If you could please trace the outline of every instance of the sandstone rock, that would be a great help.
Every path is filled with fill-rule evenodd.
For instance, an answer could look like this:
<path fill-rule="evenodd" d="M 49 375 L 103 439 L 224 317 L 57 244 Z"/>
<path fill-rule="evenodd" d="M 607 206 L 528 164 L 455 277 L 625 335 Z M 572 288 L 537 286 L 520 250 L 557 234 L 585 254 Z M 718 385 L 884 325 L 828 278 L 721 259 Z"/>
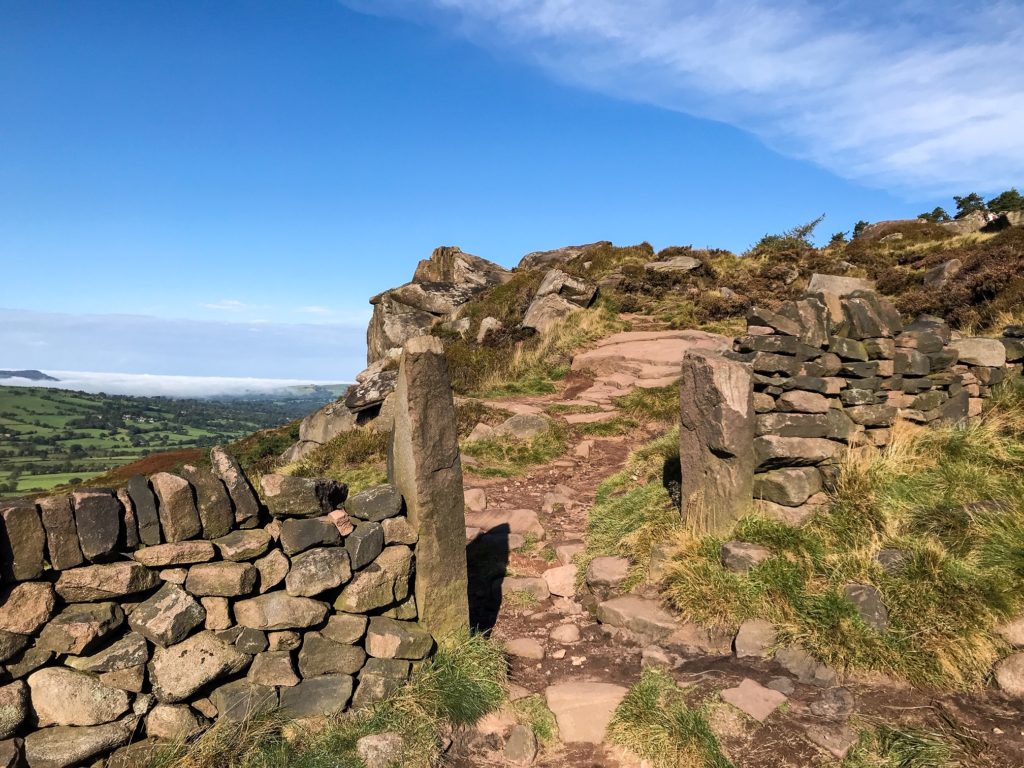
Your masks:
<path fill-rule="evenodd" d="M 655 640 L 667 636 L 677 628 L 675 618 L 666 612 L 657 601 L 630 594 L 616 597 L 601 603 L 597 606 L 597 619 L 604 624 L 627 629 Z"/>
<path fill-rule="evenodd" d="M 298 684 L 300 679 L 296 673 L 291 653 L 286 651 L 262 652 L 256 656 L 246 678 L 253 684 L 265 686 L 277 686 L 290 687 Z"/>
<path fill-rule="evenodd" d="M 280 704 L 282 714 L 294 718 L 316 717 L 342 711 L 348 703 L 351 697 L 353 686 L 353 676 L 342 674 L 331 674 L 305 679 L 296 686 L 281 689 Z"/>
<path fill-rule="evenodd" d="M 859 734 L 856 730 L 846 725 L 821 724 L 809 726 L 805 732 L 808 739 L 812 743 L 824 749 L 837 759 L 843 760 L 854 745 L 858 742 Z"/>
<path fill-rule="evenodd" d="M 255 590 L 258 572 L 254 566 L 248 563 L 219 562 L 194 565 L 189 570 L 185 586 L 189 593 L 199 596 L 210 596 L 233 597 L 251 594 Z"/>
<path fill-rule="evenodd" d="M 547 584 L 549 592 L 553 595 L 564 597 L 574 597 L 576 593 L 576 581 L 577 569 L 575 565 L 569 564 L 549 569 L 542 574 L 542 576 Z"/>
<path fill-rule="evenodd" d="M 31 733 L 25 738 L 25 757 L 31 768 L 68 768 L 86 763 L 89 759 L 127 743 L 135 732 L 138 720 L 135 716 L 117 722 L 89 727 L 57 727 L 38 730 Z"/>
<path fill-rule="evenodd" d="M 492 426 L 482 423 L 477 423 L 469 434 L 465 439 L 465 443 L 472 443 L 487 440 L 493 437 L 494 429 Z"/>
<path fill-rule="evenodd" d="M 301 645 L 301 635 L 295 631 L 287 630 L 289 631 L 276 631 L 268 633 L 268 651 L 289 651 L 298 649 Z"/>
<path fill-rule="evenodd" d="M 406 502 L 408 521 L 418 535 L 415 598 L 422 624 L 436 636 L 465 630 L 468 626 L 468 583 L 463 532 L 466 526 L 463 504 L 464 493 L 455 412 L 443 349 L 438 339 L 421 337 L 408 342 L 402 356 L 395 396 L 395 417 L 388 476 Z M 395 601 L 403 599 L 408 591 L 408 567 L 403 567 L 397 552 L 389 556 L 387 564 L 381 561 L 397 546 L 386 548 L 374 565 L 359 573 L 359 577 L 376 567 L 394 572 L 396 577 L 386 579 L 395 585 Z M 358 576 L 343 592 L 338 607 L 349 612 L 361 612 L 345 606 L 362 601 L 346 600 L 346 593 L 353 597 Z"/>
<path fill-rule="evenodd" d="M 313 547 L 324 546 L 333 546 L 341 543 L 341 536 L 336 526 L 329 518 L 315 518 L 313 519 L 289 519 L 282 521 L 280 539 L 281 545 L 287 555 L 294 555 Z"/>
<path fill-rule="evenodd" d="M 36 644 L 39 648 L 61 654 L 70 654 L 79 655 L 91 651 L 109 635 L 124 624 L 124 613 L 117 604 L 106 602 L 91 604 L 74 604 L 67 607 L 47 624 L 40 633 Z"/>
<path fill-rule="evenodd" d="M 771 550 L 763 546 L 751 543 L 733 540 L 723 544 L 721 550 L 721 557 L 722 563 L 727 569 L 738 572 L 745 572 L 773 556 Z"/>
<path fill-rule="evenodd" d="M 360 522 L 345 540 L 345 546 L 352 569 L 359 570 L 370 564 L 382 552 L 384 543 L 383 528 L 379 523 L 371 522 Z"/>
<path fill-rule="evenodd" d="M 61 667 L 50 667 L 35 672 L 27 678 L 31 692 L 32 706 L 40 727 L 52 725 L 71 726 L 99 725 L 113 721 L 129 709 L 129 699 L 126 692 L 105 687 L 89 674 Z"/>
<path fill-rule="evenodd" d="M 722 690 L 720 694 L 722 699 L 761 723 L 786 700 L 786 696 L 778 691 L 764 687 L 750 678 L 746 678 L 736 687 Z"/>
<path fill-rule="evenodd" d="M 532 660 L 542 660 L 545 656 L 545 652 L 542 644 L 533 638 L 522 637 L 509 640 L 505 643 L 505 650 L 507 654 L 514 657 Z"/>
<path fill-rule="evenodd" d="M 392 485 L 386 484 L 359 492 L 348 499 L 345 506 L 346 510 L 350 516 L 361 520 L 378 523 L 401 514 L 403 503 L 401 495 Z"/>
<path fill-rule="evenodd" d="M 53 587 L 44 582 L 30 582 L 0 588 L 0 631 L 26 635 L 34 634 L 52 617 L 56 602 Z"/>
<path fill-rule="evenodd" d="M 844 447 L 842 443 L 823 438 L 783 437 L 772 435 L 764 435 L 754 439 L 755 462 L 759 471 L 789 466 L 806 466 L 826 462 L 836 457 Z"/>
<path fill-rule="evenodd" d="M 817 393 L 801 391 L 791 391 L 782 393 L 776 401 L 776 407 L 779 411 L 815 414 L 823 414 L 828 412 L 831 407 L 829 399 L 822 395 Z"/>
<path fill-rule="evenodd" d="M 588 566 L 585 577 L 587 584 L 593 587 L 617 588 L 624 582 L 628 575 L 630 564 L 628 559 L 622 557 L 600 556 L 593 559 Z"/>
<path fill-rule="evenodd" d="M 0 686 L 0 739 L 7 739 L 14 735 L 28 716 L 29 710 L 29 690 L 24 682 L 19 679 L 6 685 Z"/>
<path fill-rule="evenodd" d="M 1018 648 L 1024 648 L 1024 616 L 1003 624 L 996 627 L 996 631 L 1011 647 Z"/>
<path fill-rule="evenodd" d="M 844 592 L 847 598 L 853 603 L 864 622 L 878 631 L 884 631 L 888 625 L 888 611 L 882 600 L 881 594 L 874 586 L 861 584 L 847 584 L 844 588 Z"/>
<path fill-rule="evenodd" d="M 1003 367 L 1006 362 L 1006 349 L 998 339 L 984 338 L 967 338 L 951 341 L 949 345 L 959 352 L 959 362 L 969 365 L 993 367 Z"/>
<path fill-rule="evenodd" d="M 766 658 L 772 656 L 772 648 L 776 642 L 776 631 L 773 623 L 760 619 L 748 619 L 741 624 L 734 640 L 734 648 L 737 658 L 753 657 L 758 658 Z"/>
<path fill-rule="evenodd" d="M 309 550 L 296 556 L 292 561 L 290 571 L 285 579 L 286 589 L 289 595 L 295 596 L 312 597 L 330 589 L 334 589 L 350 580 L 352 572 L 349 562 L 349 555 L 344 548 L 336 547 L 328 547 Z"/>
<path fill-rule="evenodd" d="M 522 326 L 536 331 L 541 334 L 545 334 L 560 323 L 563 319 L 576 312 L 581 311 L 582 307 L 556 293 L 550 293 L 535 297 L 528 308 L 522 322 Z"/>
<path fill-rule="evenodd" d="M 278 707 L 278 692 L 272 687 L 255 684 L 246 679 L 241 679 L 219 686 L 210 696 L 211 701 L 217 709 L 219 717 L 235 722 L 240 722 L 259 714 L 271 712 Z"/>
<path fill-rule="evenodd" d="M 242 626 L 262 630 L 301 629 L 319 624 L 326 618 L 328 606 L 324 603 L 304 597 L 296 597 L 279 591 L 269 593 L 253 598 L 236 602 L 234 608 L 236 622 Z"/>
<path fill-rule="evenodd" d="M 211 451 L 211 462 L 213 471 L 225 485 L 233 503 L 236 523 L 243 528 L 252 528 L 258 524 L 260 513 L 260 504 L 249 482 L 237 461 L 220 446 L 216 446 Z"/>
<path fill-rule="evenodd" d="M 793 507 L 803 504 L 813 495 L 820 492 L 822 488 L 821 476 L 817 469 L 812 467 L 780 469 L 754 476 L 754 497 L 775 503 Z"/>
<path fill-rule="evenodd" d="M 24 644 L 16 648 L 6 649 L 3 655 L 7 656 L 4 667 L 6 673 L 5 679 L 12 680 L 25 678 L 34 671 L 49 663 L 53 656 L 52 652 L 35 647 L 31 648 L 25 648 L 32 637 L 19 635 L 11 635 L 11 637 L 22 639 Z M 11 633 L 0 633 L 0 635 L 8 635 Z"/>
<path fill-rule="evenodd" d="M 81 549 L 86 559 L 95 562 L 109 559 L 115 552 L 119 544 L 123 543 L 123 522 L 124 510 L 112 491 L 101 489 L 85 489 L 72 493 L 75 518 Z"/>
<path fill-rule="evenodd" d="M 156 738 L 178 742 L 184 742 L 201 733 L 206 727 L 206 720 L 188 705 L 174 705 L 158 704 L 147 714 L 145 721 L 146 735 L 150 738 Z"/>
<path fill-rule="evenodd" d="M 195 500 L 194 489 L 183 477 L 164 472 L 150 476 L 150 482 L 159 502 L 159 516 L 164 540 L 173 543 L 196 537 L 202 533 L 202 526 Z"/>
<path fill-rule="evenodd" d="M 575 624 L 563 624 L 554 628 L 549 634 L 549 638 L 553 641 L 562 644 L 572 644 L 580 641 L 580 630 Z"/>
<path fill-rule="evenodd" d="M 411 665 L 406 661 L 390 659 L 378 659 L 370 657 L 358 676 L 359 683 L 352 701 L 353 708 L 362 708 L 381 700 L 399 689 L 409 677 Z"/>
<path fill-rule="evenodd" d="M 545 700 L 557 722 L 560 740 L 566 744 L 601 744 L 613 713 L 628 692 L 624 687 L 608 683 L 592 682 L 568 682 L 549 686 L 545 691 Z"/>
<path fill-rule="evenodd" d="M 839 687 L 824 690 L 808 707 L 812 715 L 829 720 L 846 720 L 853 711 L 855 703 L 854 695 L 849 690 Z"/>
<path fill-rule="evenodd" d="M 284 581 L 290 569 L 290 561 L 280 550 L 274 549 L 265 556 L 259 559 L 255 563 L 259 576 L 259 590 L 261 594 L 266 592 Z"/>
<path fill-rule="evenodd" d="M 362 736 L 356 743 L 356 751 L 366 768 L 391 768 L 401 763 L 405 748 L 403 740 L 400 734 L 391 732 Z"/>
<path fill-rule="evenodd" d="M 149 651 L 145 639 L 139 634 L 132 632 L 120 640 L 93 655 L 75 658 L 71 657 L 65 660 L 66 665 L 81 671 L 92 673 L 102 673 L 131 668 L 146 663 L 149 659 Z"/>
<path fill-rule="evenodd" d="M 77 529 L 74 517 L 71 497 L 67 495 L 43 497 L 39 501 L 41 521 L 45 531 L 49 560 L 54 570 L 64 570 L 81 565 L 84 561 L 79 542 Z"/>
<path fill-rule="evenodd" d="M 397 374 L 392 370 L 383 370 L 370 376 L 350 387 L 346 394 L 344 402 L 347 409 L 354 414 L 360 414 L 375 407 L 379 407 L 394 390 Z"/>
<path fill-rule="evenodd" d="M 368 654 L 377 658 L 418 660 L 425 658 L 433 648 L 434 643 L 430 633 L 414 622 L 404 622 L 382 617 L 374 617 L 370 620 L 365 642 L 366 650 Z"/>
<path fill-rule="evenodd" d="M 38 577 L 43 573 L 46 538 L 37 508 L 34 504 L 26 501 L 0 502 L 0 579 L 10 581 L 27 581 Z"/>
<path fill-rule="evenodd" d="M 212 560 L 215 555 L 214 546 L 209 541 L 186 541 L 157 545 L 138 550 L 133 555 L 135 560 L 148 567 L 157 568 L 206 562 Z"/>
<path fill-rule="evenodd" d="M 800 648 L 794 647 L 786 647 L 776 652 L 773 660 L 797 678 L 799 682 L 825 688 L 829 687 L 834 684 L 836 677 L 835 671 L 826 665 L 818 661 L 807 652 Z"/>
<path fill-rule="evenodd" d="M 756 416 L 755 434 L 759 436 L 811 438 L 829 438 L 839 440 L 847 440 L 854 431 L 853 422 L 845 412 L 835 409 L 830 409 L 825 413 L 817 414 L 795 413 L 770 413 Z M 877 408 L 880 406 L 860 406 L 864 408 Z M 888 410 L 894 414 L 894 408 Z"/>
<path fill-rule="evenodd" d="M 142 693 L 144 685 L 146 672 L 145 665 L 141 664 L 133 667 L 103 673 L 98 676 L 99 682 L 107 687 L 133 693 Z M 137 696 L 133 711 L 137 714 L 143 713 L 142 704 L 146 699 Z M 144 696 L 151 697 L 150 693 Z"/>
<path fill-rule="evenodd" d="M 347 496 L 347 485 L 332 480 L 291 476 L 275 474 L 266 474 L 261 477 L 260 483 L 264 498 L 271 513 L 276 517 L 289 517 L 310 518 L 325 515 L 343 504 Z"/>
<path fill-rule="evenodd" d="M 146 591 L 158 585 L 160 581 L 158 574 L 142 565 L 134 562 L 120 562 L 111 564 L 86 566 L 61 572 L 56 584 L 56 591 L 66 602 L 92 602 L 118 599 Z"/>
<path fill-rule="evenodd" d="M 202 631 L 177 644 L 166 648 L 157 647 L 149 664 L 149 675 L 153 691 L 159 701 L 166 703 L 174 703 L 188 699 L 203 687 L 227 675 L 242 671 L 249 664 L 249 658 L 220 640 L 212 632 Z"/>
<path fill-rule="evenodd" d="M 752 484 L 754 457 L 751 445 L 754 435 L 753 389 L 750 371 L 741 364 L 710 353 L 691 351 L 683 359 L 681 389 L 680 461 L 683 468 L 682 489 L 684 516 L 692 524 L 709 531 L 719 530 L 731 523 L 753 503 Z"/>
<path fill-rule="evenodd" d="M 646 271 L 669 274 L 683 274 L 695 271 L 701 269 L 703 264 L 699 259 L 689 256 L 680 255 L 661 261 L 655 261 L 647 263 L 644 267 Z"/>
<path fill-rule="evenodd" d="M 206 611 L 192 596 L 174 584 L 165 584 L 157 593 L 139 605 L 132 613 L 129 619 L 131 628 L 155 644 L 164 648 L 180 642 L 194 629 L 203 624 L 206 618 Z"/>
<path fill-rule="evenodd" d="M 202 534 L 205 539 L 215 539 L 228 534 L 232 529 L 235 523 L 233 506 L 225 485 L 211 470 L 190 465 L 182 467 L 182 475 L 194 488 L 196 505 L 202 528 Z"/>
<path fill-rule="evenodd" d="M 875 286 L 872 281 L 861 278 L 814 273 L 811 277 L 806 291 L 811 294 L 822 292 L 830 293 L 838 297 L 843 297 L 858 291 L 875 291 Z"/>
<path fill-rule="evenodd" d="M 994 670 L 995 681 L 1000 690 L 1014 699 L 1024 699 L 1024 653 L 1011 653 L 995 665 Z"/>
<path fill-rule="evenodd" d="M 186 581 L 189 569 L 182 567 L 177 568 L 170 568 L 159 571 L 159 577 L 162 581 L 179 586 L 183 586 Z"/>
<path fill-rule="evenodd" d="M 417 537 L 416 533 L 410 525 L 406 517 L 402 516 L 387 519 L 381 522 L 383 530 L 385 545 L 398 544 L 412 545 L 416 543 Z"/>
<path fill-rule="evenodd" d="M 254 560 L 264 555 L 270 547 L 271 537 L 265 529 L 251 529 L 249 530 L 236 530 L 214 540 L 213 543 L 222 559 L 237 562 Z"/>
<path fill-rule="evenodd" d="M 487 505 L 487 501 L 486 492 L 481 488 L 475 488 L 471 489 L 466 489 L 464 495 L 464 501 L 466 512 L 481 512 L 485 510 Z"/>
<path fill-rule="evenodd" d="M 155 495 L 154 495 L 147 478 L 140 474 L 129 478 L 126 488 L 127 493 L 132 503 L 135 513 L 138 535 L 140 542 L 147 546 L 159 545 L 162 539 Z"/>
<path fill-rule="evenodd" d="M 382 608 L 405 599 L 409 594 L 409 585 L 412 562 L 412 551 L 405 546 L 394 545 L 385 548 L 375 562 L 355 574 L 352 579 L 343 589 L 335 604 L 336 609 L 350 613 L 361 613 L 378 608 Z M 422 578 L 418 570 L 417 582 Z"/>
<path fill-rule="evenodd" d="M 554 546 L 557 561 L 561 565 L 568 565 L 573 563 L 577 554 L 585 551 L 586 545 L 580 541 L 570 541 Z M 588 584 L 589 582 L 589 567 L 588 569 Z"/>

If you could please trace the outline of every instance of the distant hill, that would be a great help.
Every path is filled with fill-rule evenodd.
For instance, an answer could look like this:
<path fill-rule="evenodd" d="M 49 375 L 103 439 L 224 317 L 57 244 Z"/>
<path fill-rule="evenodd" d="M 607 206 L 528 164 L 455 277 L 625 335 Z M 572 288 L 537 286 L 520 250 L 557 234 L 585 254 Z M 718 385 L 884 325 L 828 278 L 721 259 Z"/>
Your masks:
<path fill-rule="evenodd" d="M 1 386 L 0 391 L 0 497 L 21 495 L 90 480 L 119 466 L 142 460 L 157 452 L 171 452 L 179 462 L 201 460 L 208 446 L 229 442 L 260 431 L 285 425 L 336 399 L 339 387 L 301 387 L 248 398 L 241 396 L 219 399 L 195 399 L 106 395 L 44 387 Z"/>
<path fill-rule="evenodd" d="M 59 379 L 52 377 L 37 370 L 0 370 L 0 379 L 18 378 L 35 381 L 59 381 Z"/>

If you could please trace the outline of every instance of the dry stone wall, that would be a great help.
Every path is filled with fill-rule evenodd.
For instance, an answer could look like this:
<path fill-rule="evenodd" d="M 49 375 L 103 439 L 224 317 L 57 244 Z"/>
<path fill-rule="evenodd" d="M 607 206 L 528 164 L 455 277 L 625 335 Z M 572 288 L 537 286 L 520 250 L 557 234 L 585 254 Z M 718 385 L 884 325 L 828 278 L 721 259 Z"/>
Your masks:
<path fill-rule="evenodd" d="M 254 711 L 277 708 L 287 717 L 309 717 L 371 704 L 403 684 L 414 665 L 431 655 L 436 639 L 419 621 L 416 593 L 429 602 L 435 588 L 446 602 L 431 609 L 437 636 L 467 626 L 465 553 L 435 539 L 464 531 L 460 468 L 448 378 L 433 348 L 403 356 L 400 368 L 405 395 L 397 409 L 392 452 L 406 458 L 397 482 L 350 495 L 344 482 L 270 474 L 261 478 L 262 501 L 234 459 L 219 447 L 212 450 L 210 468 L 186 467 L 181 472 L 132 477 L 125 490 L 87 489 L 34 501 L 4 502 L 0 514 L 0 764 L 52 768 L 86 764 L 126 744 L 146 738 L 184 739 L 203 731 L 216 717 L 239 719 Z M 431 464 L 429 453 L 446 441 L 445 418 L 451 421 L 444 467 Z M 416 411 L 436 402 L 428 415 Z M 458 503 L 444 501 L 449 489 Z"/>
<path fill-rule="evenodd" d="M 981 414 L 984 397 L 1009 374 L 1019 373 L 1024 356 L 1024 326 L 1008 326 L 1002 338 L 962 338 L 939 317 L 921 316 L 907 323 L 890 303 L 873 292 L 851 285 L 838 288 L 846 294 L 822 290 L 799 301 L 783 303 L 776 311 L 754 308 L 748 315 L 747 333 L 735 340 L 734 350 L 725 356 L 750 368 L 752 379 L 752 454 L 747 469 L 753 473 L 752 496 L 763 513 L 792 524 L 802 524 L 826 501 L 825 492 L 835 480 L 837 459 L 847 447 L 868 444 L 882 447 L 890 442 L 892 424 L 899 418 L 922 424 L 955 423 Z M 719 422 L 716 410 L 698 407 L 709 398 L 688 386 L 685 362 L 682 391 L 684 435 L 688 430 L 686 408 Z M 683 488 L 688 474 L 704 474 L 709 462 L 695 463 L 682 456 Z M 749 498 L 732 499 L 734 516 L 749 506 Z M 738 436 L 747 427 L 735 419 L 729 430 Z M 715 461 L 722 462 L 722 450 L 710 445 Z"/>

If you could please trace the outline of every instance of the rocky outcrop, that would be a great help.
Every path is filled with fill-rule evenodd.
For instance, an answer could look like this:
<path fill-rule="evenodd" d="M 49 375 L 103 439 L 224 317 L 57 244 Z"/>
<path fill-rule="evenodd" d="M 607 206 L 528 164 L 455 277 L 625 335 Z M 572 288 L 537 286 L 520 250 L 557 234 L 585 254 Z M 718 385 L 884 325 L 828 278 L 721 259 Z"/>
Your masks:
<path fill-rule="evenodd" d="M 590 244 L 569 246 L 551 250 L 532 252 L 524 256 L 518 264 L 518 269 L 530 269 L 542 267 L 555 267 L 584 255 L 591 250 L 604 247 L 608 247 L 613 244 L 609 241 L 601 241 Z"/>
<path fill-rule="evenodd" d="M 558 269 L 551 269 L 545 274 L 523 319 L 522 326 L 543 333 L 572 313 L 589 307 L 597 295 L 597 287 L 592 283 L 572 276 Z"/>
<path fill-rule="evenodd" d="M 370 299 L 374 309 L 367 333 L 367 360 L 369 364 L 385 358 L 397 356 L 401 348 L 409 339 L 429 332 L 436 323 L 453 317 L 457 310 L 479 291 L 507 281 L 512 274 L 498 265 L 449 245 L 436 248 L 429 260 L 421 261 L 417 267 L 412 282 L 384 292 Z"/>

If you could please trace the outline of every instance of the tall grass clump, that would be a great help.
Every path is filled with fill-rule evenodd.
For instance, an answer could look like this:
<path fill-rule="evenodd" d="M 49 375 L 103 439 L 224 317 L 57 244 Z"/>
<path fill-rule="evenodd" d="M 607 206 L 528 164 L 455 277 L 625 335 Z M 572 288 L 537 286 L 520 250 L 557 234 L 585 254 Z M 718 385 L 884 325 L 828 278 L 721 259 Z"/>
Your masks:
<path fill-rule="evenodd" d="M 415 671 L 409 683 L 392 695 L 369 708 L 328 717 L 319 729 L 293 724 L 276 712 L 257 714 L 237 723 L 222 719 L 192 743 L 166 745 L 155 750 L 146 763 L 146 768 L 341 768 L 365 768 L 356 751 L 356 743 L 363 736 L 388 732 L 402 736 L 404 752 L 399 765 L 420 768 L 436 765 L 442 752 L 442 736 L 455 727 L 470 724 L 502 705 L 506 695 L 507 671 L 505 659 L 497 643 L 475 634 L 442 641 L 435 656 Z"/>
<path fill-rule="evenodd" d="M 628 589 L 646 577 L 653 547 L 671 541 L 679 524 L 679 511 L 672 494 L 678 468 L 678 427 L 659 438 L 639 448 L 631 454 L 624 469 L 610 477 L 598 486 L 594 506 L 589 515 L 585 551 L 577 556 L 581 578 L 591 560 L 599 556 L 622 556 L 631 559 L 632 568 L 624 588 Z"/>
<path fill-rule="evenodd" d="M 386 482 L 386 460 L 390 433 L 360 428 L 340 435 L 318 447 L 302 460 L 278 470 L 284 473 L 305 477 L 325 477 L 345 482 L 349 487 L 351 493 Z"/>
<path fill-rule="evenodd" d="M 551 429 L 532 438 L 519 439 L 509 435 L 502 435 L 476 441 L 463 443 L 462 452 L 475 460 L 473 466 L 466 468 L 479 476 L 496 477 L 511 477 L 521 474 L 531 468 L 548 462 L 564 453 L 567 449 L 566 429 L 560 423 L 553 423 Z"/>
<path fill-rule="evenodd" d="M 609 739 L 651 762 L 654 768 L 733 768 L 733 764 L 726 758 L 709 724 L 705 710 L 690 707 L 686 702 L 681 691 L 666 673 L 647 668 L 642 674 L 640 681 L 630 689 L 614 714 L 608 729 Z"/>
<path fill-rule="evenodd" d="M 1024 605 L 1024 416 L 1020 382 L 1006 385 L 984 417 L 971 425 L 928 429 L 899 424 L 887 449 L 851 451 L 844 461 L 830 507 L 800 529 L 750 515 L 722 537 L 681 538 L 664 584 L 666 598 L 688 619 L 735 629 L 746 618 L 765 618 L 778 625 L 782 641 L 799 643 L 823 661 L 841 669 L 878 671 L 918 684 L 962 690 L 980 686 L 1006 648 L 993 631 L 998 623 L 1020 615 Z M 843 591 L 851 582 L 877 587 L 890 614 L 888 627 L 880 632 L 866 625 Z M 745 574 L 729 571 L 720 563 L 721 542 L 734 538 L 767 546 L 774 555 Z M 897 550 L 900 564 L 885 569 L 877 557 L 882 549 Z"/>

